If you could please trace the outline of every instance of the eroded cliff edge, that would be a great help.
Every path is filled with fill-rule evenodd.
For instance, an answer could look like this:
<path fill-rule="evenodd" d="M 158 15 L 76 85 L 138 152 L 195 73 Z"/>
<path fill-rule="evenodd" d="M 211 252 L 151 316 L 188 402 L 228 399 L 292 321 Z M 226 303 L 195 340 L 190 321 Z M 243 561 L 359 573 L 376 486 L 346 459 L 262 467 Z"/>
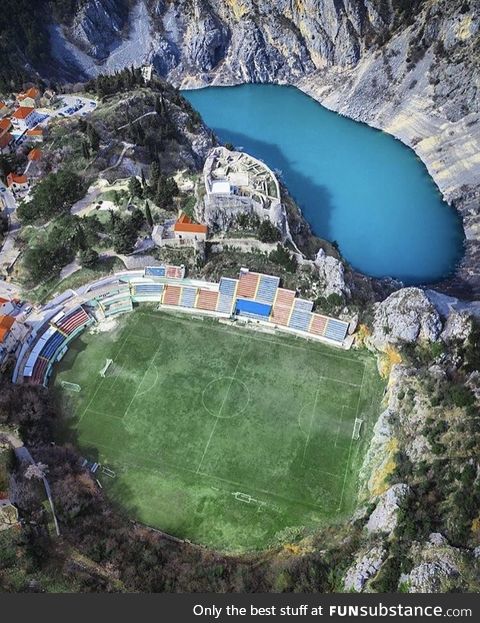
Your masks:
<path fill-rule="evenodd" d="M 128 20 L 113 33 L 107 26 L 110 0 L 87 0 L 82 2 L 71 23 L 55 30 L 52 42 L 58 59 L 66 53 L 86 75 L 116 70 L 125 65 L 151 62 L 162 76 L 182 88 L 255 82 L 269 82 L 295 85 L 330 109 L 389 132 L 414 149 L 425 164 L 447 201 L 455 206 L 462 216 L 466 237 L 466 255 L 454 278 L 438 286 L 441 290 L 470 297 L 480 295 L 480 180 L 480 132 L 478 87 L 480 83 L 479 19 L 480 2 L 476 0 L 230 0 L 180 0 L 173 2 L 158 0 L 132 2 Z"/>

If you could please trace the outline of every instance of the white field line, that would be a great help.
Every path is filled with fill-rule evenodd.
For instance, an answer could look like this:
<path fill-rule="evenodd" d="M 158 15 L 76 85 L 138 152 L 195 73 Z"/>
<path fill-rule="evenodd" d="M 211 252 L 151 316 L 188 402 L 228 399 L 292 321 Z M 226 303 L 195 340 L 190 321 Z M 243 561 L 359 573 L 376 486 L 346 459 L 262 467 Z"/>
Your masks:
<path fill-rule="evenodd" d="M 341 417 L 339 423 L 339 424 L 336 435 L 334 444 L 334 448 L 336 448 L 338 440 L 339 432 L 340 434 L 341 425 L 343 420 L 345 405 L 342 405 Z"/>
<path fill-rule="evenodd" d="M 310 438 L 314 420 L 315 418 L 315 413 L 320 387 L 317 387 L 317 390 L 315 396 L 310 422 L 307 438 L 305 442 L 303 455 L 302 462 L 302 466 L 303 466 L 305 459 L 306 453 Z"/>
<path fill-rule="evenodd" d="M 142 377 L 130 402 L 127 407 L 127 408 L 122 417 L 123 420 L 127 415 L 132 404 L 139 393 L 139 390 L 157 355 L 162 345 L 162 341 L 160 340 L 159 344 L 146 369 Z"/>
<path fill-rule="evenodd" d="M 353 434 L 350 442 L 348 455 L 345 470 L 340 498 L 339 505 L 336 511 L 340 511 L 343 504 L 344 493 L 345 491 L 346 481 L 348 473 L 348 469 L 350 464 L 350 458 L 354 440 Z M 356 414 L 356 419 L 358 416 L 358 412 L 361 398 L 362 394 L 365 374 L 365 363 L 364 365 L 362 377 L 362 381 L 360 389 L 357 403 Z"/>
<path fill-rule="evenodd" d="M 299 504 L 306 507 L 317 510 L 323 510 L 322 506 L 304 501 L 298 500 L 264 489 L 254 487 L 250 484 L 245 484 L 220 477 L 216 475 L 202 472 L 196 472 L 195 470 L 168 463 L 165 461 L 159 461 L 158 458 L 154 459 L 144 454 L 143 457 L 143 463 L 138 461 L 138 456 L 129 452 L 122 452 L 134 458 L 134 462 L 128 459 L 122 464 L 158 473 L 165 473 L 161 470 L 166 468 L 179 473 L 187 473 L 200 476 L 211 481 L 219 481 L 236 487 L 240 489 L 249 490 L 255 493 L 261 493 L 270 497 L 279 499 L 291 504 Z M 93 440 L 85 439 L 85 443 L 94 445 L 108 452 L 116 452 L 110 445 L 99 443 Z M 342 477 L 328 472 L 320 471 L 318 473 L 338 478 Z M 148 463 L 154 465 L 155 469 L 148 466 Z"/>
<path fill-rule="evenodd" d="M 226 392 L 213 426 L 208 440 L 205 447 L 204 451 L 199 464 L 195 473 L 199 473 L 210 444 L 217 425 L 221 415 L 223 409 L 227 399 L 232 385 L 238 370 L 239 365 L 244 353 L 246 346 L 244 343 L 240 356 L 238 360 L 232 376 L 231 375 L 230 383 Z"/>
<path fill-rule="evenodd" d="M 276 340 L 271 340 L 254 335 L 247 334 L 247 331 L 242 328 L 232 327 L 233 329 L 230 334 L 244 339 L 260 341 L 275 345 L 309 352 L 307 347 L 294 344 L 286 343 Z M 321 356 L 338 359 L 355 363 L 362 363 L 353 358 L 345 357 L 328 352 L 320 352 Z M 172 322 L 188 322 L 187 318 L 181 319 L 176 316 L 169 317 L 167 312 L 163 312 L 162 317 Z M 205 325 L 205 329 L 218 332 L 222 332 L 224 328 L 209 325 Z M 158 316 L 157 315 L 145 313 L 144 316 L 149 316 L 158 320 Z M 316 343 L 325 348 L 329 348 L 328 344 Z M 310 346 L 315 343 L 309 342 Z"/>
<path fill-rule="evenodd" d="M 102 386 L 104 382 L 106 377 L 102 377 L 101 381 L 97 387 L 92 397 L 84 411 L 83 411 L 77 424 L 77 428 L 81 423 L 86 413 L 93 402 L 99 390 Z M 133 327 L 131 331 L 130 331 L 117 352 L 114 359 L 114 364 L 131 335 L 133 331 Z"/>

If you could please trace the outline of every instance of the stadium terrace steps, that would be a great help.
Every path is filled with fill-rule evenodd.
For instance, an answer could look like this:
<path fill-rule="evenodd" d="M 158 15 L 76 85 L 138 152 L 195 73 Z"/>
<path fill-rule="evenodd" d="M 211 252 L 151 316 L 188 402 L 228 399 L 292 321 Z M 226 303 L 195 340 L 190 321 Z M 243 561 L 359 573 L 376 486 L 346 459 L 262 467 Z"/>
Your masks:
<path fill-rule="evenodd" d="M 170 285 L 166 285 L 165 292 L 163 298 L 163 304 L 168 305 L 174 306 L 178 306 L 180 301 L 181 294 L 182 288 L 178 286 Z"/>
<path fill-rule="evenodd" d="M 217 310 L 217 306 L 219 298 L 219 293 L 213 290 L 199 289 L 197 301 L 196 308 L 207 311 L 211 311 L 213 312 Z"/>
<path fill-rule="evenodd" d="M 183 287 L 182 290 L 180 302 L 180 306 L 190 308 L 194 308 L 197 294 L 197 288 L 189 287 Z"/>
<path fill-rule="evenodd" d="M 184 266 L 156 266 L 145 268 L 143 272 L 133 271 L 129 274 L 121 273 L 107 279 L 103 279 L 84 288 L 77 296 L 82 305 L 50 315 L 43 328 L 43 332 L 30 350 L 23 351 L 26 361 L 23 365 L 23 373 L 17 376 L 29 382 L 46 384 L 54 362 L 61 357 L 71 340 L 96 319 L 132 311 L 134 302 L 156 302 L 162 305 L 213 312 L 225 316 L 236 316 L 265 322 L 310 336 L 327 340 L 340 346 L 347 336 L 349 323 L 312 312 L 314 302 L 296 297 L 295 291 L 279 287 L 279 277 L 249 272 L 246 268 L 240 271 L 239 280 L 222 276 L 218 285 L 184 279 L 185 271 Z"/>
<path fill-rule="evenodd" d="M 240 274 L 237 293 L 239 297 L 244 298 L 255 298 L 260 279 L 260 275 L 258 273 L 242 272 Z"/>
<path fill-rule="evenodd" d="M 275 299 L 277 290 L 279 285 L 280 279 L 277 277 L 266 275 L 260 275 L 260 278 L 256 295 L 255 299 L 259 301 L 264 303 L 273 304 Z"/>

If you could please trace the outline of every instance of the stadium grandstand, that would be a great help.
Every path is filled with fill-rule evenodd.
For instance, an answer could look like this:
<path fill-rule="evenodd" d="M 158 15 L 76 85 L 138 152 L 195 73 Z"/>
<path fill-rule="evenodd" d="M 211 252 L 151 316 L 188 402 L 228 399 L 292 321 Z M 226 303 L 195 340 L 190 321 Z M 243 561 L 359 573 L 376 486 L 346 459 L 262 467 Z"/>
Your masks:
<path fill-rule="evenodd" d="M 238 279 L 222 276 L 218 284 L 185 279 L 185 267 L 168 265 L 147 267 L 142 271 L 122 272 L 79 289 L 59 296 L 44 307 L 45 319 L 25 343 L 15 369 L 14 380 L 47 385 L 53 364 L 61 359 L 65 353 L 69 342 L 91 324 L 119 314 L 132 311 L 135 303 L 155 303 L 159 306 L 184 311 L 191 310 L 240 321 L 265 323 L 275 329 L 293 333 L 307 338 L 323 340 L 338 346 L 344 346 L 350 323 L 313 312 L 313 302 L 298 297 L 294 291 L 281 288 L 279 277 L 252 272 L 245 268 L 241 268 Z"/>

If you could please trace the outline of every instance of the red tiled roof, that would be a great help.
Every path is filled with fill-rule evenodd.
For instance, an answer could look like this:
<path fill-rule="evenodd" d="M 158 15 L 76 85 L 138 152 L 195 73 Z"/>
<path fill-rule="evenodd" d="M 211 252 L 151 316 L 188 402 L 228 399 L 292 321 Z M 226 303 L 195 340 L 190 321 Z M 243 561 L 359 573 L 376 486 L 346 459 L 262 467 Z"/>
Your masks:
<path fill-rule="evenodd" d="M 27 176 L 23 175 L 18 175 L 11 173 L 7 176 L 7 184 L 10 188 L 14 183 L 19 184 L 27 184 L 28 180 Z"/>
<path fill-rule="evenodd" d="M 42 154 L 42 152 L 39 148 L 35 148 L 31 150 L 28 155 L 28 160 L 31 161 L 37 161 L 41 158 Z"/>
<path fill-rule="evenodd" d="M 11 316 L 0 316 L 0 343 L 2 343 L 9 332 L 11 328 L 15 321 L 15 318 Z"/>
<path fill-rule="evenodd" d="M 208 230 L 207 225 L 196 224 L 192 223 L 192 220 L 183 212 L 176 223 L 174 227 L 174 232 L 202 233 L 206 234 Z"/>
<path fill-rule="evenodd" d="M 24 119 L 28 117 L 35 109 L 32 107 L 26 107 L 20 106 L 11 116 L 17 119 Z"/>
<path fill-rule="evenodd" d="M 13 138 L 13 135 L 8 132 L 7 132 L 0 137 L 0 149 L 3 149 L 9 145 Z"/>
<path fill-rule="evenodd" d="M 35 128 L 27 130 L 27 136 L 43 136 L 43 129 L 39 128 Z"/>
<path fill-rule="evenodd" d="M 9 118 L 5 118 L 0 120 L 0 131 L 3 130 L 5 130 L 4 131 L 9 129 L 11 125 L 11 122 Z"/>

